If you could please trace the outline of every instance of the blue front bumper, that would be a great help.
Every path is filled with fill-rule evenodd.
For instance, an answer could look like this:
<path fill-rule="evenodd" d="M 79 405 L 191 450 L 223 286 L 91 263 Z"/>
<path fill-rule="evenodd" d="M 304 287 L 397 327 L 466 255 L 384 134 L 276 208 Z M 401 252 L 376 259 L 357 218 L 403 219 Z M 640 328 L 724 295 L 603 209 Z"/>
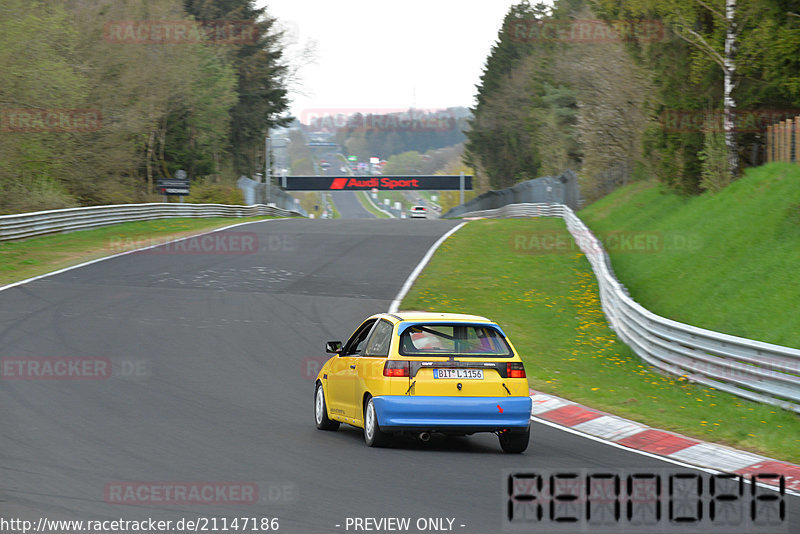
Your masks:
<path fill-rule="evenodd" d="M 440 396 L 380 396 L 373 399 L 380 428 L 385 431 L 395 431 L 406 430 L 440 432 L 484 432 L 515 428 L 527 428 L 530 423 L 532 400 L 528 397 L 462 397 Z"/>

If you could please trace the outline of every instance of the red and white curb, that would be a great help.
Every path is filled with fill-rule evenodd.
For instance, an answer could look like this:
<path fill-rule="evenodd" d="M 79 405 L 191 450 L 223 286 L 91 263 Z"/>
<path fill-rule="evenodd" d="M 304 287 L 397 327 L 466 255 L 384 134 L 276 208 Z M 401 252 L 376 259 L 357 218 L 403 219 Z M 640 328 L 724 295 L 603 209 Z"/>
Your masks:
<path fill-rule="evenodd" d="M 785 488 L 793 492 L 800 492 L 800 466 L 723 446 L 648 427 L 642 424 L 609 414 L 551 395 L 531 390 L 530 395 L 533 402 L 532 419 L 560 428 L 592 437 L 596 440 L 635 450 L 642 453 L 680 463 L 720 472 L 753 475 L 769 473 L 784 476 Z M 769 484 L 769 480 L 762 481 Z"/>

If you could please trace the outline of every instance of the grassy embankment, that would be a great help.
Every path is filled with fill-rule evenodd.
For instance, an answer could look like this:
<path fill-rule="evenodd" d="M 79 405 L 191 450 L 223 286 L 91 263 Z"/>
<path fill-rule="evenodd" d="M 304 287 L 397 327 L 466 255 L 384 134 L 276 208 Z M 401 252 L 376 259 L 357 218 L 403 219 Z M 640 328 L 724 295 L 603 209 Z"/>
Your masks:
<path fill-rule="evenodd" d="M 473 313 L 487 316 L 502 324 L 525 360 L 531 387 L 660 428 L 761 453 L 784 460 L 800 462 L 800 417 L 792 412 L 752 402 L 706 387 L 684 382 L 652 370 L 610 331 L 601 310 L 596 282 L 586 258 L 571 246 L 556 252 L 539 246 L 546 243 L 572 242 L 562 222 L 556 219 L 484 220 L 470 223 L 442 245 L 403 303 L 401 308 Z M 777 164 L 749 171 L 746 177 L 718 194 L 684 198 L 665 192 L 657 184 L 636 184 L 622 189 L 579 213 L 596 232 L 656 236 L 657 247 L 637 252 L 611 250 L 613 264 L 619 279 L 630 288 L 632 296 L 652 311 L 681 321 L 728 333 L 800 347 L 800 314 L 796 312 L 800 294 L 800 167 Z"/>
<path fill-rule="evenodd" d="M 359 201 L 366 210 L 372 214 L 377 218 L 381 218 L 386 219 L 391 217 L 385 213 L 377 209 L 368 197 L 372 193 L 361 191 L 356 193 Z"/>

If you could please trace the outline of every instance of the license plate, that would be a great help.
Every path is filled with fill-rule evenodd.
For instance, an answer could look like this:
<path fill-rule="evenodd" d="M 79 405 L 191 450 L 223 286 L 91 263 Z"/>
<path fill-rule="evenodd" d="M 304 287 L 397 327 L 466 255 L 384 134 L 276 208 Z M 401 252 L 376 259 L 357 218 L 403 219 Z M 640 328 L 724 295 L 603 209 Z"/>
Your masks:
<path fill-rule="evenodd" d="M 483 369 L 434 369 L 433 371 L 435 379 L 448 379 L 481 380 L 484 378 Z"/>

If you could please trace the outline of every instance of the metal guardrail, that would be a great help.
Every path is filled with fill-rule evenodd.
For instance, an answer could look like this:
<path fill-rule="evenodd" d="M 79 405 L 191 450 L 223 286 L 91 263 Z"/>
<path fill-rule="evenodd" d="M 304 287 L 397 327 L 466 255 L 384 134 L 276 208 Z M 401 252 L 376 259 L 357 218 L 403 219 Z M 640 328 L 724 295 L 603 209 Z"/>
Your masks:
<path fill-rule="evenodd" d="M 359 192 L 355 194 L 361 195 L 366 198 L 366 201 L 370 203 L 373 208 L 385 214 L 390 218 L 399 218 L 392 211 L 388 211 L 385 207 L 380 205 L 373 200 L 370 192 Z"/>
<path fill-rule="evenodd" d="M 561 204 L 537 203 L 522 203 L 520 204 L 510 204 L 499 208 L 469 212 L 459 216 L 459 218 L 513 218 L 520 217 L 524 218 L 541 216 L 546 217 L 552 216 L 559 217 L 563 217 L 565 205 Z"/>
<path fill-rule="evenodd" d="M 276 185 L 274 184 L 269 190 L 269 199 L 268 197 L 267 184 L 255 181 L 245 176 L 241 176 L 237 182 L 237 186 L 242 192 L 244 196 L 244 202 L 249 205 L 265 204 L 266 205 L 273 205 L 285 210 L 294 211 L 303 216 L 307 217 L 308 213 L 300 204 L 299 200 Z"/>
<path fill-rule="evenodd" d="M 461 216 L 495 218 L 551 216 L 561 217 L 578 246 L 588 259 L 598 281 L 601 304 L 610 325 L 624 342 L 649 364 L 665 372 L 755 401 L 774 405 L 800 413 L 800 350 L 725 334 L 677 322 L 654 314 L 637 303 L 629 296 L 626 288 L 616 279 L 608 256 L 602 244 L 575 213 L 569 207 L 559 204 L 511 204 L 500 208 L 467 213 Z"/>
<path fill-rule="evenodd" d="M 564 204 L 573 208 L 577 208 L 581 205 L 580 190 L 577 176 L 572 170 L 567 170 L 559 175 L 542 177 L 518 183 L 508 188 L 499 190 L 491 190 L 460 205 L 454 207 L 442 215 L 442 218 L 459 217 L 468 212 L 501 208 L 505 205 L 531 203 Z"/>
<path fill-rule="evenodd" d="M 146 204 L 131 204 L 73 208 L 0 216 L 0 241 L 12 240 L 53 233 L 67 232 L 111 225 L 126 222 L 170 218 L 246 217 L 271 215 L 284 217 L 301 216 L 298 212 L 286 210 L 272 206 L 259 205 L 241 206 L 214 204 L 191 204 L 150 203 Z"/>

